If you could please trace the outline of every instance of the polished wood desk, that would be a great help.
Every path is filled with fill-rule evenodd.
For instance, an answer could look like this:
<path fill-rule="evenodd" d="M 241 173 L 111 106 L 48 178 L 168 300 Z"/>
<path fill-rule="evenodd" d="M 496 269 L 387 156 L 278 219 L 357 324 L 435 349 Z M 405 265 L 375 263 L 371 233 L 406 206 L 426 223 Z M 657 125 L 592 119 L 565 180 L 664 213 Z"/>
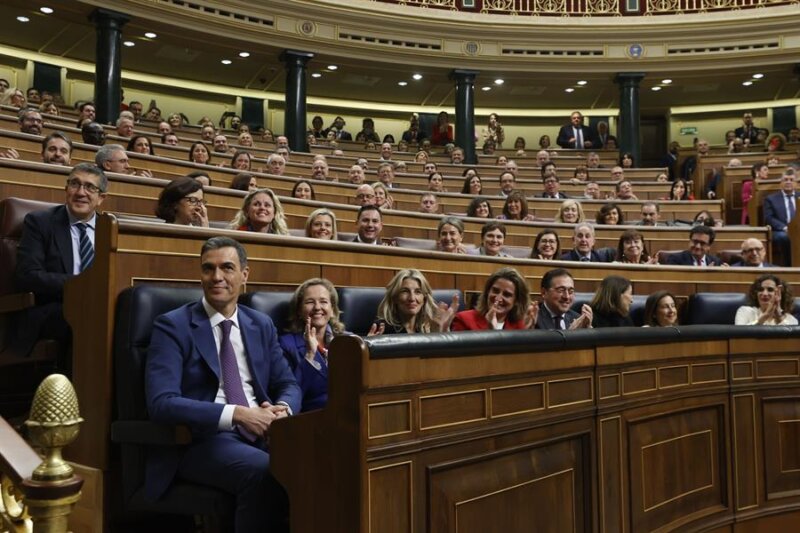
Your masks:
<path fill-rule="evenodd" d="M 292 532 L 328 531 L 344 533 L 481 532 L 637 532 L 670 531 L 758 532 L 798 531 L 800 524 L 800 357 L 797 350 L 799 328 L 694 327 L 551 332 L 478 332 L 372 338 L 340 337 L 332 342 L 328 407 L 279 421 L 271 429 L 272 472 L 289 492 Z"/>

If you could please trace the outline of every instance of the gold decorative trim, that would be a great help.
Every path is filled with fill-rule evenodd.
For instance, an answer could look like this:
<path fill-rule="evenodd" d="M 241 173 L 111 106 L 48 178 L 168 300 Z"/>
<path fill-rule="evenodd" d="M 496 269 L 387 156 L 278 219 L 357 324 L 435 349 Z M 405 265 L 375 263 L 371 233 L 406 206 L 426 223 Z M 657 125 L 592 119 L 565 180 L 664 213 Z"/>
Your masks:
<path fill-rule="evenodd" d="M 544 381 L 535 382 L 495 387 L 491 387 L 489 390 L 489 398 L 491 406 L 487 412 L 489 419 L 500 418 L 527 413 L 544 410 L 546 409 L 546 401 L 545 397 L 546 385 Z M 528 409 L 501 414 L 494 414 L 494 399 L 493 395 L 494 391 L 512 389 L 517 388 L 530 387 L 533 386 L 541 386 L 541 397 L 542 407 Z"/>
<path fill-rule="evenodd" d="M 749 380 L 754 379 L 753 365 L 753 361 L 741 361 L 737 362 L 735 361 L 731 363 L 731 380 L 736 381 Z M 749 366 L 750 368 L 748 376 L 744 377 L 736 377 L 736 372 L 734 368 L 738 366 Z"/>
<path fill-rule="evenodd" d="M 800 472 L 800 468 L 789 469 L 785 469 L 783 464 L 782 441 L 780 433 L 780 425 L 779 427 L 778 437 L 779 451 L 780 470 L 781 474 L 788 473 Z M 788 420 L 780 420 L 776 422 L 779 424 L 790 424 L 788 423 L 798 424 L 800 423 L 800 419 L 790 419 Z"/>
<path fill-rule="evenodd" d="M 620 508 L 620 522 L 624 528 L 620 533 L 624 533 L 626 521 L 625 518 L 625 478 L 623 468 L 624 457 L 623 456 L 623 434 L 622 429 L 623 423 L 621 415 L 600 419 L 599 444 L 599 472 L 600 480 L 604 480 L 604 474 L 603 459 L 604 455 L 603 450 L 603 434 L 602 429 L 603 423 L 612 420 L 618 420 L 618 459 L 620 486 L 619 500 Z M 601 516 L 606 517 L 605 510 L 605 490 L 599 490 L 601 503 Z M 606 533 L 605 522 L 601 520 L 600 523 L 601 533 Z"/>
<path fill-rule="evenodd" d="M 593 375 L 574 378 L 569 378 L 554 380 L 550 380 L 546 382 L 546 408 L 563 407 L 572 405 L 576 405 L 584 403 L 589 403 L 594 401 L 594 384 Z M 589 389 L 590 397 L 587 399 L 570 402 L 554 404 L 550 401 L 550 388 L 552 383 L 585 381 L 589 380 Z"/>
<path fill-rule="evenodd" d="M 753 441 L 753 461 L 756 477 L 756 485 L 758 485 L 757 479 L 758 477 L 758 457 L 757 453 L 758 443 L 756 431 L 756 406 L 755 393 L 746 394 L 734 395 L 732 404 L 733 414 L 732 418 L 733 422 L 733 432 L 734 462 L 733 468 L 734 472 L 734 479 L 736 498 L 736 510 L 741 511 L 758 507 L 759 503 L 759 493 L 758 486 L 755 487 L 755 503 L 747 506 L 741 506 L 739 499 L 740 494 L 739 487 L 739 480 L 738 457 L 739 455 L 737 443 L 736 406 L 736 398 L 750 397 L 752 411 Z"/>
<path fill-rule="evenodd" d="M 710 363 L 692 364 L 691 366 L 690 379 L 692 384 L 719 383 L 727 381 L 727 364 L 724 362 L 719 362 L 715 363 Z M 723 371 L 723 376 L 721 379 L 717 379 L 700 381 L 694 381 L 694 372 L 695 368 L 704 367 L 710 367 L 712 366 L 717 366 L 722 367 Z"/>
<path fill-rule="evenodd" d="M 372 521 L 371 522 L 372 507 L 369 503 L 371 499 L 371 478 L 370 474 L 375 471 L 402 466 L 408 466 L 409 484 L 408 488 L 409 492 L 409 523 L 411 527 L 411 533 L 414 531 L 414 521 L 413 478 L 413 461 L 410 460 L 371 468 L 367 469 L 367 522 L 368 532 L 371 533 L 372 531 L 371 527 Z"/>
<path fill-rule="evenodd" d="M 658 374 L 658 386 L 659 390 L 688 386 L 691 384 L 691 372 L 690 365 L 676 365 L 660 367 L 657 368 Z M 662 379 L 661 372 L 670 369 L 686 369 L 686 382 L 680 383 L 673 385 L 662 385 L 661 383 Z"/>
<path fill-rule="evenodd" d="M 367 435 L 369 440 L 410 433 L 413 431 L 412 424 L 412 400 L 408 399 L 404 400 L 392 401 L 367 404 Z M 400 404 L 407 404 L 408 408 L 407 412 L 408 418 L 408 429 L 391 433 L 381 434 L 372 436 L 371 432 L 371 423 L 370 410 L 374 407 L 379 407 L 389 405 L 398 405 Z"/>
<path fill-rule="evenodd" d="M 709 434 L 708 440 L 711 460 L 710 463 L 710 484 L 687 491 L 650 507 L 642 508 L 645 513 L 662 506 L 694 493 L 699 492 L 714 487 L 714 471 L 713 434 L 711 430 L 703 430 L 667 439 L 649 444 L 641 447 L 640 450 L 641 472 L 644 474 L 645 468 L 644 450 L 667 443 L 703 434 Z M 647 501 L 646 488 L 644 481 L 644 475 L 642 477 L 642 500 L 643 504 Z"/>
<path fill-rule="evenodd" d="M 800 364 L 797 358 L 791 359 L 756 359 L 756 379 L 781 378 L 798 377 L 800 374 Z M 795 367 L 795 372 L 792 374 L 776 374 L 762 375 L 760 371 L 762 363 L 766 364 L 771 363 L 775 363 L 778 362 L 786 362 L 793 363 Z"/>
<path fill-rule="evenodd" d="M 458 391 L 450 393 L 445 393 L 433 395 L 421 396 L 418 399 L 419 411 L 418 415 L 419 419 L 419 427 L 421 431 L 454 426 L 470 423 L 483 420 L 488 420 L 488 395 L 486 389 L 473 389 L 475 390 Z M 476 418 L 430 426 L 423 426 L 422 423 L 423 410 L 422 405 L 423 400 L 430 399 L 469 394 L 474 394 L 479 393 L 483 395 L 484 412 L 484 416 Z"/>
<path fill-rule="evenodd" d="M 561 471 L 556 472 L 530 480 L 480 495 L 464 500 L 458 501 L 454 503 L 455 508 L 454 527 L 454 531 L 459 531 L 458 516 L 459 506 L 499 494 L 506 492 L 551 478 L 569 473 L 572 481 L 571 486 L 573 521 L 573 533 L 576 533 L 577 521 L 575 490 L 575 472 L 573 468 L 569 468 Z"/>
<path fill-rule="evenodd" d="M 620 397 L 622 394 L 622 386 L 621 377 L 619 373 L 614 374 L 606 374 L 599 376 L 598 383 L 598 396 L 600 400 L 609 398 Z M 601 390 L 603 386 L 603 380 L 608 378 L 613 379 L 616 383 L 617 394 L 611 394 L 605 396 L 601 395 Z"/>
<path fill-rule="evenodd" d="M 621 392 L 622 396 L 625 396 L 641 394 L 658 390 L 659 383 L 658 378 L 659 378 L 658 373 L 656 368 L 652 368 L 650 369 L 645 369 L 632 371 L 622 372 L 622 385 Z M 625 381 L 626 375 L 641 374 L 645 373 L 653 373 L 655 386 L 649 389 L 644 389 L 631 392 L 626 392 Z"/>

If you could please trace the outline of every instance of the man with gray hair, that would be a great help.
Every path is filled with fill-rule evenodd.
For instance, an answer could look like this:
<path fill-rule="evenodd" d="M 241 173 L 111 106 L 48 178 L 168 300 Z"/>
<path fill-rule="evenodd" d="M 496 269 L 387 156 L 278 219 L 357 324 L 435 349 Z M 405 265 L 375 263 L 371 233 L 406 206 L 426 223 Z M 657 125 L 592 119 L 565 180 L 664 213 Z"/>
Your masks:
<path fill-rule="evenodd" d="M 97 152 L 95 158 L 95 164 L 105 172 L 111 172 L 123 174 L 130 174 L 130 169 L 129 160 L 125 150 L 121 145 L 115 144 L 102 146 Z"/>
<path fill-rule="evenodd" d="M 125 138 L 129 138 L 132 136 L 134 128 L 134 123 L 132 119 L 124 117 L 119 117 L 116 122 L 116 127 L 117 135 Z"/>
<path fill-rule="evenodd" d="M 284 175 L 285 168 L 286 162 L 284 158 L 280 154 L 274 153 L 269 156 L 267 160 L 267 164 L 268 172 L 272 174 L 281 176 Z"/>
<path fill-rule="evenodd" d="M 588 223 L 580 223 L 575 226 L 573 238 L 574 248 L 562 255 L 561 259 L 569 261 L 592 262 L 612 262 L 614 258 L 613 248 L 605 248 L 598 250 L 594 250 L 595 242 L 595 233 L 592 225 Z"/>

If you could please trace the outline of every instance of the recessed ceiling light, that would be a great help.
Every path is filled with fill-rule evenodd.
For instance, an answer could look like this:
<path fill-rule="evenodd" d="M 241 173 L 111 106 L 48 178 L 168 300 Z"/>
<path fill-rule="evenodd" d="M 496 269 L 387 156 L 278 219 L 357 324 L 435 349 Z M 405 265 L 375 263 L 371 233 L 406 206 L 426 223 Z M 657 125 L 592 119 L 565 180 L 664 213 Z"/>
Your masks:
<path fill-rule="evenodd" d="M 124 46 L 129 47 L 134 47 L 135 45 L 136 44 L 132 41 L 124 41 L 123 44 Z"/>
<path fill-rule="evenodd" d="M 39 11 L 45 14 L 51 14 L 55 11 L 51 8 L 49 7 L 41 7 Z"/>
<path fill-rule="evenodd" d="M 753 81 L 749 80 L 742 83 L 743 86 L 749 86 L 753 85 Z"/>
<path fill-rule="evenodd" d="M 246 58 L 250 56 L 250 53 L 248 52 L 241 52 L 237 55 L 242 58 Z"/>
<path fill-rule="evenodd" d="M 489 91 L 493 88 L 489 86 L 484 86 L 480 89 L 483 91 Z"/>
<path fill-rule="evenodd" d="M 317 72 L 315 72 L 311 74 L 312 78 L 318 78 L 322 77 L 322 74 Z"/>
<path fill-rule="evenodd" d="M 760 73 L 755 73 L 757 74 L 753 74 L 752 77 L 754 79 L 762 79 L 764 76 L 764 74 Z"/>
<path fill-rule="evenodd" d="M 15 18 L 17 20 L 24 23 L 28 22 L 31 20 L 27 17 L 23 16 L 19 16 Z"/>
<path fill-rule="evenodd" d="M 671 79 L 664 79 L 660 82 L 665 85 L 671 84 L 673 80 Z"/>
<path fill-rule="evenodd" d="M 228 65 L 232 64 L 232 60 L 228 59 L 224 59 L 220 62 L 224 65 Z"/>
<path fill-rule="evenodd" d="M 327 68 L 329 70 L 334 71 L 338 69 L 338 66 L 336 65 L 328 65 Z"/>
<path fill-rule="evenodd" d="M 420 74 L 416 73 L 417 74 L 413 74 L 412 77 L 415 80 L 420 80 L 424 77 Z"/>
<path fill-rule="evenodd" d="M 155 39 L 157 36 L 157 34 L 152 32 L 148 32 L 144 34 L 144 36 L 150 39 Z"/>
<path fill-rule="evenodd" d="M 398 84 L 400 86 L 407 86 L 408 84 L 408 82 L 404 81 L 399 81 Z"/>
<path fill-rule="evenodd" d="M 658 91 L 662 90 L 662 87 L 658 86 L 655 86 L 650 89 L 653 91 Z"/>
<path fill-rule="evenodd" d="M 582 86 L 588 85 L 587 84 L 588 82 L 584 80 L 579 80 L 581 81 L 577 81 L 577 85 Z"/>
<path fill-rule="evenodd" d="M 570 93 L 574 92 L 575 89 L 571 87 L 569 87 L 565 89 L 565 92 Z"/>
<path fill-rule="evenodd" d="M 494 82 L 497 85 L 503 85 L 505 80 L 497 78 L 499 79 L 495 79 Z"/>

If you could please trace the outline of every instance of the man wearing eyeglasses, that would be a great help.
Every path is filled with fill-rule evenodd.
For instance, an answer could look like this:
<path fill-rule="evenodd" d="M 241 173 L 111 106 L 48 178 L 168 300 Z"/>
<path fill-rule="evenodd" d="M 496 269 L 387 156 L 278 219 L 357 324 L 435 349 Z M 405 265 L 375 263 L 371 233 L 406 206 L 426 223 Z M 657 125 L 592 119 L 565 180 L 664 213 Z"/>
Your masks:
<path fill-rule="evenodd" d="M 542 304 L 539 309 L 536 325 L 536 329 L 561 330 L 587 328 L 591 328 L 593 316 L 591 307 L 586 304 L 582 304 L 581 314 L 571 309 L 575 297 L 574 280 L 569 270 L 558 268 L 546 272 L 541 281 L 541 288 Z"/>
<path fill-rule="evenodd" d="M 69 340 L 69 328 L 62 316 L 63 287 L 66 280 L 90 267 L 94 261 L 95 247 L 96 209 L 105 201 L 108 182 L 103 171 L 90 163 L 82 163 L 75 166 L 67 179 L 65 204 L 29 214 L 24 218 L 23 230 L 17 253 L 15 280 L 17 289 L 24 292 L 34 292 L 36 306 L 28 310 L 20 320 L 15 345 L 21 354 L 27 354 L 38 338 L 50 338 L 58 340 L 60 346 L 66 346 Z"/>
<path fill-rule="evenodd" d="M 764 261 L 766 254 L 766 250 L 764 245 L 759 239 L 753 238 L 749 238 L 742 241 L 741 250 L 742 261 L 734 263 L 730 266 L 737 267 L 743 267 L 766 268 L 774 266 L 771 263 Z"/>
<path fill-rule="evenodd" d="M 689 249 L 681 252 L 668 255 L 666 260 L 666 264 L 671 265 L 696 266 L 723 266 L 720 259 L 708 253 L 715 239 L 715 231 L 711 227 L 703 225 L 699 225 L 690 228 L 690 236 Z"/>

